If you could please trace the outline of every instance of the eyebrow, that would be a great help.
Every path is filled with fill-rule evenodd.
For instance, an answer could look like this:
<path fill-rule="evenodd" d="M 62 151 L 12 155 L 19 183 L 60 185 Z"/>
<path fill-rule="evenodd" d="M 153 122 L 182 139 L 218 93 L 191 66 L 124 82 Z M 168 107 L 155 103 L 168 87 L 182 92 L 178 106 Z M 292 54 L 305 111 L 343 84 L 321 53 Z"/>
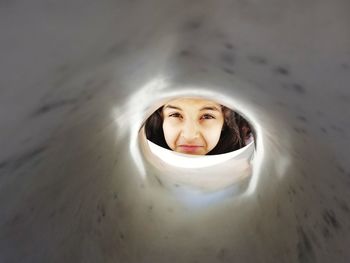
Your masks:
<path fill-rule="evenodd" d="M 220 111 L 217 107 L 213 106 L 206 106 L 202 108 L 201 107 L 200 111 L 206 110 L 219 111 L 220 113 Z"/>
<path fill-rule="evenodd" d="M 178 107 L 171 105 L 167 105 L 163 108 L 166 109 L 175 109 L 183 111 L 182 110 L 182 109 Z"/>
<path fill-rule="evenodd" d="M 220 111 L 217 107 L 213 106 L 205 106 L 201 108 L 200 111 L 209 110 L 216 111 L 220 112 Z M 183 110 L 179 107 L 171 105 L 167 105 L 163 108 L 166 109 L 176 109 L 181 111 Z"/>

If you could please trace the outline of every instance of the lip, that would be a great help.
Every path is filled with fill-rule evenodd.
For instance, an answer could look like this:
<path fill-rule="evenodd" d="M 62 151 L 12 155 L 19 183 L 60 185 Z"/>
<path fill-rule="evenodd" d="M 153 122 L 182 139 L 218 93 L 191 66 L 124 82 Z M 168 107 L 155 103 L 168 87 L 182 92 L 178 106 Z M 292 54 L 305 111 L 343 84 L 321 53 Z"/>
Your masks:
<path fill-rule="evenodd" d="M 187 152 L 195 152 L 199 149 L 203 147 L 204 146 L 198 145 L 180 145 L 178 146 L 182 151 Z"/>

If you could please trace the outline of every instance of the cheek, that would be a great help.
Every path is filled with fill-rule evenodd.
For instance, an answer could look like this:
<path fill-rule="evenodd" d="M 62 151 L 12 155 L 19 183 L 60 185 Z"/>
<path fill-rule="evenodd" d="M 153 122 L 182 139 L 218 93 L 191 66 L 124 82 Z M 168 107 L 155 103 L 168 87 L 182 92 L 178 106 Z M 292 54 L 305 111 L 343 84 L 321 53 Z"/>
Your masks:
<path fill-rule="evenodd" d="M 177 126 L 172 123 L 168 121 L 165 120 L 163 123 L 163 131 L 166 142 L 170 149 L 171 148 L 173 151 L 175 148 L 175 143 L 178 136 L 177 137 L 178 132 L 176 127 Z"/>
<path fill-rule="evenodd" d="M 213 149 L 217 144 L 220 138 L 222 127 L 222 125 L 218 124 L 219 125 L 214 125 L 206 130 L 205 134 L 205 138 L 207 145 L 209 151 Z"/>

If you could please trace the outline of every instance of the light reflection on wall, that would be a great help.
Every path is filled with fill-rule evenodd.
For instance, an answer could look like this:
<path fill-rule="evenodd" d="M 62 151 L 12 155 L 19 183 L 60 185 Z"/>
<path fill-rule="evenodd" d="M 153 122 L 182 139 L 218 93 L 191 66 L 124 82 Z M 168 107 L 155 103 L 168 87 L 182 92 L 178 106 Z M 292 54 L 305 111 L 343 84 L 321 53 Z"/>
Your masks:
<path fill-rule="evenodd" d="M 114 118 L 117 125 L 118 135 L 118 139 L 126 139 L 126 134 L 130 134 L 127 138 L 130 142 L 129 149 L 134 162 L 138 169 L 141 176 L 144 180 L 146 176 L 145 163 L 145 159 L 141 152 L 138 138 L 140 130 L 144 122 L 154 111 L 168 100 L 178 97 L 192 97 L 215 98 L 215 101 L 235 110 L 239 109 L 238 113 L 244 113 L 243 115 L 255 129 L 257 135 L 255 139 L 256 147 L 254 158 L 252 162 L 253 169 L 252 176 L 247 190 L 243 195 L 250 195 L 254 192 L 258 184 L 261 167 L 264 159 L 264 133 L 261 126 L 252 109 L 247 106 L 237 98 L 233 98 L 227 94 L 215 92 L 215 88 L 208 86 L 180 86 L 171 82 L 160 76 L 153 79 L 140 88 L 139 91 L 130 96 L 129 100 L 122 106 L 114 109 Z M 248 85 L 237 81 L 236 85 Z"/>

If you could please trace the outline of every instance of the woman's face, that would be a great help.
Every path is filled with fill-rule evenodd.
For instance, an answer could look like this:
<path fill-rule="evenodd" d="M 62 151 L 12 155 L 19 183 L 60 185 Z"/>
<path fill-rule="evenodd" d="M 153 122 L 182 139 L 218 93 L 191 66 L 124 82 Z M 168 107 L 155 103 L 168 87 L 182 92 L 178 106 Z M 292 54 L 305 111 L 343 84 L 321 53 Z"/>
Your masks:
<path fill-rule="evenodd" d="M 221 105 L 209 100 L 190 98 L 183 98 L 170 101 L 163 106 L 163 131 L 166 142 L 170 149 L 181 153 L 199 155 L 204 155 L 211 151 L 217 144 L 220 138 L 222 128 L 224 123 L 224 119 L 221 107 Z"/>

